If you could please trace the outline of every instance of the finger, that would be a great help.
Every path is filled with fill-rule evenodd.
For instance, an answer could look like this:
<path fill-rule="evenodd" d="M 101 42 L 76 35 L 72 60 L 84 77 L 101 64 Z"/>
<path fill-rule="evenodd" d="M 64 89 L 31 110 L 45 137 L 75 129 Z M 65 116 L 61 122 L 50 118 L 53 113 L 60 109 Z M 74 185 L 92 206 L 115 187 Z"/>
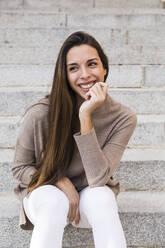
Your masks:
<path fill-rule="evenodd" d="M 92 89 L 92 87 L 86 94 L 86 100 L 88 100 L 92 97 L 97 95 L 96 94 Z"/>
<path fill-rule="evenodd" d="M 99 84 L 104 87 L 109 84 L 105 82 L 96 82 Z"/>
<path fill-rule="evenodd" d="M 77 208 L 75 220 L 75 224 L 78 225 L 80 220 L 80 213 L 79 208 Z"/>
<path fill-rule="evenodd" d="M 108 92 L 109 85 L 107 83 L 104 88 L 103 86 L 103 91 L 106 95 Z"/>
<path fill-rule="evenodd" d="M 74 218 L 75 220 L 77 205 L 75 208 L 75 205 L 72 205 L 71 208 L 71 214 L 69 220 L 70 223 L 73 222 Z"/>
<path fill-rule="evenodd" d="M 105 94 L 106 91 L 105 90 L 106 86 L 103 87 L 100 83 L 96 83 L 91 89 L 92 92 L 93 90 L 94 95 L 97 97 L 99 97 L 103 95 L 103 97 L 106 93 Z"/>

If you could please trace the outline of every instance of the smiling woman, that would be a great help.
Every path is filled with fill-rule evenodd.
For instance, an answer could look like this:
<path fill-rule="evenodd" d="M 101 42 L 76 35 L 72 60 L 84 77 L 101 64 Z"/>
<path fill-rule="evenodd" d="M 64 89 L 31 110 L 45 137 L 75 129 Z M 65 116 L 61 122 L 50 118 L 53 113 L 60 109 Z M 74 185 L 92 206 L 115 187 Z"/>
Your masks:
<path fill-rule="evenodd" d="M 72 89 L 76 91 L 80 96 L 86 99 L 86 94 L 84 93 L 88 92 L 91 87 L 97 82 L 103 82 L 104 80 L 104 76 L 107 74 L 106 69 L 104 69 L 103 65 L 96 49 L 88 45 L 84 44 L 83 45 L 77 46 L 72 47 L 69 51 L 67 55 L 67 74 L 69 83 Z"/>
<path fill-rule="evenodd" d="M 95 38 L 84 32 L 75 32 L 65 40 L 59 52 L 56 64 L 51 92 L 37 103 L 31 106 L 26 112 L 18 135 L 15 152 L 14 165 L 12 169 L 13 176 L 21 182 L 14 190 L 21 202 L 20 227 L 24 229 L 33 229 L 30 248 L 61 248 L 64 229 L 70 222 L 74 227 L 86 228 L 92 228 L 96 248 L 126 248 L 126 243 L 124 233 L 121 225 L 115 196 L 119 193 L 119 182 L 113 179 L 113 174 L 120 161 L 124 151 L 135 128 L 137 120 L 134 112 L 108 95 L 108 83 L 105 82 L 109 69 L 108 59 L 100 45 Z"/>

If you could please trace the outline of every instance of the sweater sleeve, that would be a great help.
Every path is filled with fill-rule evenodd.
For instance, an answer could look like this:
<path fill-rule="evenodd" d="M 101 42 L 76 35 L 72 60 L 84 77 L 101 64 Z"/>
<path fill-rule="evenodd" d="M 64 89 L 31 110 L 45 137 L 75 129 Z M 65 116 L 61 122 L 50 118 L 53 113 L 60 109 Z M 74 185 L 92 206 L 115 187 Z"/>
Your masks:
<path fill-rule="evenodd" d="M 101 148 L 96 135 L 94 126 L 88 133 L 82 135 L 79 133 L 74 134 L 74 137 L 79 150 L 82 161 L 88 182 L 89 186 L 92 187 L 102 186 L 106 185 L 112 176 L 116 168 L 120 161 L 124 151 L 135 128 L 136 127 L 137 119 L 136 115 L 134 114 L 121 123 L 116 129 L 110 137 L 106 140 L 105 145 Z"/>
<path fill-rule="evenodd" d="M 29 110 L 25 116 L 21 124 L 19 131 L 15 148 L 14 164 L 12 168 L 12 172 L 15 179 L 19 180 L 23 184 L 27 185 L 29 184 L 31 180 L 31 176 L 33 175 L 36 170 L 36 168 L 31 164 L 36 161 L 35 160 L 34 138 L 34 125 L 35 121 L 31 112 Z"/>

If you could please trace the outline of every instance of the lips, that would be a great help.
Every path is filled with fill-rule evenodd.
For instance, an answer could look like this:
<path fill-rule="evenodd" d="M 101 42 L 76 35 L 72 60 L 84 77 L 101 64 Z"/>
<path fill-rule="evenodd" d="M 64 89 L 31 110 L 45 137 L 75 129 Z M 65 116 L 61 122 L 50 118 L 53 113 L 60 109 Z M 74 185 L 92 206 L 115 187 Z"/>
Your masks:
<path fill-rule="evenodd" d="M 88 90 L 97 82 L 95 81 L 90 81 L 85 83 L 79 84 L 79 87 L 84 90 Z"/>

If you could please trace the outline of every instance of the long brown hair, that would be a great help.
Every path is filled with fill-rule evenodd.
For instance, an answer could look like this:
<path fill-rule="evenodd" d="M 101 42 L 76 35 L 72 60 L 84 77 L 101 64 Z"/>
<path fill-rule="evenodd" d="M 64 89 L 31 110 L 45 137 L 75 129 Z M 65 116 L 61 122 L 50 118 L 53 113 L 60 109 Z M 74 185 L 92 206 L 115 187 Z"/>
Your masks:
<path fill-rule="evenodd" d="M 84 44 L 90 45 L 96 49 L 101 60 L 104 68 L 107 72 L 104 78 L 104 82 L 107 77 L 109 69 L 108 59 L 100 45 L 95 39 L 95 38 L 84 32 L 79 31 L 72 34 L 66 39 L 61 48 L 57 59 L 56 64 L 53 81 L 52 87 L 50 95 L 45 96 L 49 99 L 49 107 L 47 119 L 48 123 L 48 128 L 47 137 L 44 143 L 43 151 L 41 151 L 40 155 L 37 160 L 34 164 L 37 170 L 33 175 L 30 183 L 28 186 L 28 192 L 42 185 L 49 184 L 53 185 L 59 180 L 66 175 L 67 170 L 69 166 L 73 155 L 75 142 L 73 137 L 74 125 L 78 120 L 78 111 L 76 107 L 77 105 L 76 94 L 71 88 L 68 82 L 67 76 L 66 61 L 66 57 L 68 52 L 72 47 L 77 46 Z"/>

